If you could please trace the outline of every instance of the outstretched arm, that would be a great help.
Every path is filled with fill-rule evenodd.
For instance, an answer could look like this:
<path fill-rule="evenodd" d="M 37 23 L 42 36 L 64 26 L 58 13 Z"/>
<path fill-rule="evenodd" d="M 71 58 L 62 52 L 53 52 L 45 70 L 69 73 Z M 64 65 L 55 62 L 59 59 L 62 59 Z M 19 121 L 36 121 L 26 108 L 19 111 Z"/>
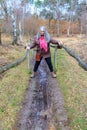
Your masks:
<path fill-rule="evenodd" d="M 26 42 L 26 46 L 24 48 L 28 50 L 32 49 L 32 48 L 36 47 L 37 43 L 37 41 L 35 37 L 31 45 L 27 43 Z"/>
<path fill-rule="evenodd" d="M 59 47 L 57 48 L 62 48 L 62 44 L 63 44 L 61 41 L 52 39 L 51 38 L 50 43 L 55 44 Z"/>
<path fill-rule="evenodd" d="M 34 46 L 35 48 L 37 44 L 37 40 L 35 36 L 33 42 L 30 46 L 30 49 L 34 48 Z"/>

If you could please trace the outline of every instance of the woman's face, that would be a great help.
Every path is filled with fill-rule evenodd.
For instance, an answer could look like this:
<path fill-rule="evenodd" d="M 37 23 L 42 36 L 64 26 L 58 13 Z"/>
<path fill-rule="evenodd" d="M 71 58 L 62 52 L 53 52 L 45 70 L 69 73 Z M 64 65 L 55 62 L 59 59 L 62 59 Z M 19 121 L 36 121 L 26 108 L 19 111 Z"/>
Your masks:
<path fill-rule="evenodd" d="M 44 35 L 44 30 L 41 30 L 40 33 L 42 35 Z"/>

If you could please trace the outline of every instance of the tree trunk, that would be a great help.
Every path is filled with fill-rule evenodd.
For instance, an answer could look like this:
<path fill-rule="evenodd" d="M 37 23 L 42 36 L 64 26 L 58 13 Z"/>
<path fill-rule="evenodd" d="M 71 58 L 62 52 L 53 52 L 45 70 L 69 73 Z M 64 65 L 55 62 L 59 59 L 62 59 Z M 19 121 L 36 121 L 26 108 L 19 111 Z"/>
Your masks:
<path fill-rule="evenodd" d="M 23 39 L 22 28 L 22 24 L 20 20 L 19 22 L 19 39 L 20 45 L 22 43 Z"/>
<path fill-rule="evenodd" d="M 20 59 L 15 61 L 15 62 L 8 64 L 0 68 L 0 74 L 13 67 L 18 65 L 24 61 L 27 57 L 27 52 L 24 57 Z"/>
<path fill-rule="evenodd" d="M 0 33 L 0 45 L 2 45 L 1 36 L 1 30 Z"/>
<path fill-rule="evenodd" d="M 11 21 L 12 21 L 13 29 L 13 40 L 12 45 L 17 44 L 17 30 L 16 19 L 14 15 L 14 11 L 12 9 Z"/>
<path fill-rule="evenodd" d="M 14 12 L 14 8 L 12 7 L 10 8 L 10 12 L 8 10 L 6 1 L 3 1 L 2 6 L 3 9 L 5 13 L 7 19 L 9 15 L 9 12 L 10 14 L 10 15 L 13 27 L 13 40 L 12 44 L 15 45 L 13 44 L 17 44 L 17 33 L 16 20 Z"/>
<path fill-rule="evenodd" d="M 49 18 L 49 30 L 50 28 L 51 18 L 50 20 Z"/>
<path fill-rule="evenodd" d="M 81 59 L 77 54 L 70 49 L 63 45 L 62 46 L 68 53 L 70 55 L 76 59 L 81 67 L 85 70 L 87 71 L 87 64 L 83 61 Z"/>
<path fill-rule="evenodd" d="M 80 29 L 80 35 L 82 35 L 83 29 L 82 24 L 81 22 Z"/>
<path fill-rule="evenodd" d="M 60 21 L 58 19 L 57 24 L 57 36 L 60 36 Z"/>
<path fill-rule="evenodd" d="M 87 64 L 74 52 L 70 49 L 68 48 L 64 45 L 62 45 L 62 46 L 68 54 L 76 59 L 81 67 L 85 70 L 87 71 Z M 56 45 L 54 46 L 55 45 L 49 45 L 54 48 L 56 47 Z"/>
<path fill-rule="evenodd" d="M 71 35 L 70 34 L 70 29 L 71 19 L 68 23 L 67 32 L 67 36 Z"/>
<path fill-rule="evenodd" d="M 86 1 L 86 6 L 85 9 L 86 7 L 85 13 L 86 11 L 86 38 L 87 36 L 87 0 Z"/>
<path fill-rule="evenodd" d="M 56 73 L 56 68 L 57 56 L 57 46 L 55 46 L 54 53 L 54 70 Z"/>
<path fill-rule="evenodd" d="M 87 13 L 86 15 L 86 37 L 87 35 Z"/>

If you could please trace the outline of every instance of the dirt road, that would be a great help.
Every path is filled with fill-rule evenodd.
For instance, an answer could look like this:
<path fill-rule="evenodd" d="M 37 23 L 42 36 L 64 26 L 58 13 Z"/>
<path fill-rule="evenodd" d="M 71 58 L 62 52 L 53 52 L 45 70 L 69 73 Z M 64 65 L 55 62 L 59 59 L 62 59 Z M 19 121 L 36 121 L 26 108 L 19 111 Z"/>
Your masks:
<path fill-rule="evenodd" d="M 68 119 L 66 110 L 64 108 L 64 98 L 62 94 L 58 83 L 56 79 L 52 78 L 51 78 L 49 70 L 44 60 L 42 60 L 35 78 L 32 78 L 30 81 L 28 89 L 27 89 L 25 97 L 23 103 L 22 107 L 18 116 L 18 120 L 16 126 L 15 125 L 15 130 L 70 130 L 69 125 L 69 121 Z"/>

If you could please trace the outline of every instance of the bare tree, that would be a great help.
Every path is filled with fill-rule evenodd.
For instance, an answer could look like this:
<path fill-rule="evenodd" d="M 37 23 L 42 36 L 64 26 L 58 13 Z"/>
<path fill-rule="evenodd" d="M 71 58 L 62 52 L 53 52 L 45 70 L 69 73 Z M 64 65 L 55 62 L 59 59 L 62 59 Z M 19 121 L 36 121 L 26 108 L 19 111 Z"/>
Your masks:
<path fill-rule="evenodd" d="M 60 0 L 58 0 L 56 6 L 55 13 L 56 11 L 57 23 L 57 35 L 60 36 L 60 24 L 61 12 L 59 8 L 60 4 Z"/>
<path fill-rule="evenodd" d="M 2 44 L 1 37 L 1 27 L 0 30 L 0 46 Z"/>
<path fill-rule="evenodd" d="M 19 39 L 19 43 L 20 45 L 23 41 L 24 29 L 24 7 L 19 6 L 21 7 L 18 9 L 17 10 L 17 17 L 16 18 L 17 22 L 18 34 Z"/>
<path fill-rule="evenodd" d="M 12 44 L 15 45 L 13 44 L 17 44 L 17 28 L 15 15 L 14 4 L 15 1 L 13 1 L 12 5 L 9 9 L 6 2 L 6 1 L 3 0 L 1 4 L 2 7 L 4 11 L 6 16 L 6 19 L 7 21 L 9 16 L 10 17 L 12 22 L 13 28 L 13 40 Z"/>

